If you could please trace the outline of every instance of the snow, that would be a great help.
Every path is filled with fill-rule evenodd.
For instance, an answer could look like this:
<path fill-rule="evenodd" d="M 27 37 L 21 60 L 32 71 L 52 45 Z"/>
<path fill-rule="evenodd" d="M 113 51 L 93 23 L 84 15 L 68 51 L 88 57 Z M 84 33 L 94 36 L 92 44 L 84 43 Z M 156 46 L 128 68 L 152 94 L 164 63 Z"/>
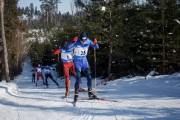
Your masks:
<path fill-rule="evenodd" d="M 14 81 L 10 83 L 6 83 L 5 81 L 0 82 L 0 107 L 1 109 L 0 120 L 66 120 L 180 120 L 180 72 L 172 75 L 162 75 L 146 78 L 142 76 L 137 76 L 132 78 L 128 78 L 124 77 L 110 82 L 105 85 L 101 84 L 97 86 L 96 91 L 105 91 L 103 92 L 95 92 L 98 97 L 107 99 L 108 100 L 115 100 L 119 102 L 108 101 L 94 100 L 83 100 L 88 97 L 87 92 L 79 92 L 79 99 L 75 108 L 72 104 L 74 94 L 73 91 L 74 82 L 74 78 L 72 76 L 71 83 L 71 92 L 70 97 L 66 102 L 66 99 L 62 99 L 65 92 L 65 88 L 58 88 L 49 78 L 49 88 L 45 89 L 45 87 L 42 83 L 42 80 L 39 81 L 39 86 L 36 87 L 34 83 L 31 82 L 31 70 L 33 69 L 28 59 L 25 60 L 22 74 L 17 77 Z M 82 78 L 82 87 L 87 89 L 86 83 L 86 79 Z M 59 78 L 57 80 L 60 85 L 64 87 L 64 80 Z M 100 83 L 101 80 L 97 78 L 97 83 Z"/>

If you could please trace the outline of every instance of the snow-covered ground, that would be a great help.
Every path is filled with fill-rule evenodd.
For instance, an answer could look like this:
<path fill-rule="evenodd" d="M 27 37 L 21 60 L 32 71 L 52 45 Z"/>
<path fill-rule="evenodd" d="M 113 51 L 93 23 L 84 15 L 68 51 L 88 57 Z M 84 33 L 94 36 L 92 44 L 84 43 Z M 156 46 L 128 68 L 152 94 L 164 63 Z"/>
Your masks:
<path fill-rule="evenodd" d="M 65 88 L 59 88 L 49 79 L 50 86 L 47 90 L 43 84 L 41 79 L 37 88 L 31 81 L 31 73 L 32 67 L 28 60 L 24 64 L 23 72 L 12 83 L 0 82 L 0 120 L 180 120 L 180 75 L 179 73 L 171 75 L 158 76 L 146 79 L 144 77 L 138 76 L 131 78 L 124 78 L 118 79 L 105 85 L 98 85 L 96 91 L 105 91 L 96 93 L 98 97 L 107 99 L 108 100 L 115 100 L 119 102 L 108 101 L 92 100 L 84 100 L 89 97 L 86 92 L 79 92 L 79 99 L 76 107 L 72 106 L 73 96 L 74 77 L 71 81 L 71 92 L 70 97 L 67 102 L 66 99 L 62 99 L 65 92 Z M 62 79 L 57 79 L 58 83 L 63 87 L 64 83 Z M 86 79 L 82 79 L 82 86 L 86 89 Z M 99 78 L 96 83 L 100 82 Z"/>

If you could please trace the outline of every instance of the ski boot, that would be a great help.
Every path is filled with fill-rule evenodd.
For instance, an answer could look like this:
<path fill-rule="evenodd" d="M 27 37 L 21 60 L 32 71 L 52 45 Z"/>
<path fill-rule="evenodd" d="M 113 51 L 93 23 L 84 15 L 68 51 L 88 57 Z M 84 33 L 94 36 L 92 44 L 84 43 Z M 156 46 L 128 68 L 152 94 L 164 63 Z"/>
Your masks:
<path fill-rule="evenodd" d="M 67 94 L 65 94 L 65 97 L 68 98 L 70 96 Z"/>
<path fill-rule="evenodd" d="M 36 82 L 35 86 L 37 86 L 38 82 Z"/>
<path fill-rule="evenodd" d="M 76 106 L 77 98 L 78 98 L 78 94 L 75 94 L 74 96 L 74 100 L 73 105 Z"/>
<path fill-rule="evenodd" d="M 66 94 L 61 98 L 64 99 L 66 98 L 66 101 L 68 101 L 69 95 L 68 93 L 64 93 Z"/>
<path fill-rule="evenodd" d="M 88 93 L 89 99 L 96 99 L 98 97 L 91 92 L 93 91 L 89 91 Z"/>
<path fill-rule="evenodd" d="M 69 92 L 66 92 L 65 95 L 66 98 L 69 97 Z"/>

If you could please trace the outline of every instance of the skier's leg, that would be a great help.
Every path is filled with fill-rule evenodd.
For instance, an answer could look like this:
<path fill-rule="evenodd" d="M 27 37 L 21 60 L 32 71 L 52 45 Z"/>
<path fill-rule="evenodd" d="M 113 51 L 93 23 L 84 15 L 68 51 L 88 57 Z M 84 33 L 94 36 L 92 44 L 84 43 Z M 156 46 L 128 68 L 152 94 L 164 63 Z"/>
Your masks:
<path fill-rule="evenodd" d="M 68 63 L 63 63 L 63 69 L 65 78 L 65 82 L 66 90 L 65 96 L 68 96 L 69 95 L 70 83 L 69 69 L 71 67 L 69 67 L 71 63 L 70 62 Z"/>
<path fill-rule="evenodd" d="M 35 83 L 35 74 L 33 74 L 33 83 Z"/>
<path fill-rule="evenodd" d="M 48 76 L 49 75 L 45 74 L 45 83 L 48 88 L 48 83 L 47 78 L 48 80 Z"/>
<path fill-rule="evenodd" d="M 70 90 L 70 81 L 69 77 L 64 78 L 66 79 L 65 86 L 66 84 L 66 91 L 65 96 L 69 96 Z"/>
<path fill-rule="evenodd" d="M 81 77 L 81 73 L 77 68 L 76 71 L 76 76 L 75 89 L 75 93 L 78 93 L 78 89 Z"/>
<path fill-rule="evenodd" d="M 92 80 L 89 66 L 84 72 L 85 72 L 87 79 L 88 93 L 89 98 L 96 98 L 96 94 L 95 96 L 92 92 Z"/>
<path fill-rule="evenodd" d="M 57 81 L 54 80 L 52 75 L 50 73 L 49 76 L 54 83 L 59 87 L 59 83 L 58 85 Z"/>
<path fill-rule="evenodd" d="M 88 89 L 91 89 L 92 91 L 92 80 L 90 70 L 88 67 L 85 71 L 84 71 L 87 79 L 87 83 Z"/>
<path fill-rule="evenodd" d="M 76 80 L 76 76 L 75 67 L 73 63 L 72 64 L 72 65 L 69 70 L 70 70 L 71 74 L 75 77 L 75 82 Z M 81 81 L 79 81 L 78 91 L 84 91 L 86 90 L 81 87 L 80 86 Z M 81 79 L 80 78 L 80 80 L 81 80 Z"/>
<path fill-rule="evenodd" d="M 76 75 L 75 67 L 72 61 L 72 64 L 70 68 L 69 69 L 71 73 L 75 78 Z"/>
<path fill-rule="evenodd" d="M 32 84 L 34 80 L 33 81 L 34 77 L 34 74 L 32 74 Z"/>
<path fill-rule="evenodd" d="M 43 81 L 43 85 L 46 85 L 43 74 L 41 74 L 41 77 Z"/>
<path fill-rule="evenodd" d="M 36 85 L 37 86 L 39 79 L 39 74 L 37 74 L 37 78 Z"/>
<path fill-rule="evenodd" d="M 75 92 L 74 101 L 77 101 L 78 96 L 78 92 L 79 82 L 81 78 L 81 72 L 76 68 L 75 67 L 76 73 L 76 77 L 75 88 Z"/>

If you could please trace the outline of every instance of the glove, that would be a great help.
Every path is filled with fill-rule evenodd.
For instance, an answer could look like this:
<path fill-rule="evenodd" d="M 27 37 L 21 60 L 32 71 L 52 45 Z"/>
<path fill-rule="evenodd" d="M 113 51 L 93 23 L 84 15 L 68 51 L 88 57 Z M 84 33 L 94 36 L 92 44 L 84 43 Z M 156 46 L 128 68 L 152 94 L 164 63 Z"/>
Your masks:
<path fill-rule="evenodd" d="M 53 51 L 52 54 L 57 54 L 61 53 L 61 50 L 59 49 L 57 49 Z"/>
<path fill-rule="evenodd" d="M 94 39 L 93 43 L 94 41 L 94 44 L 97 44 L 97 39 Z"/>
<path fill-rule="evenodd" d="M 77 42 L 78 38 L 79 37 L 74 37 L 73 40 L 73 42 Z"/>

